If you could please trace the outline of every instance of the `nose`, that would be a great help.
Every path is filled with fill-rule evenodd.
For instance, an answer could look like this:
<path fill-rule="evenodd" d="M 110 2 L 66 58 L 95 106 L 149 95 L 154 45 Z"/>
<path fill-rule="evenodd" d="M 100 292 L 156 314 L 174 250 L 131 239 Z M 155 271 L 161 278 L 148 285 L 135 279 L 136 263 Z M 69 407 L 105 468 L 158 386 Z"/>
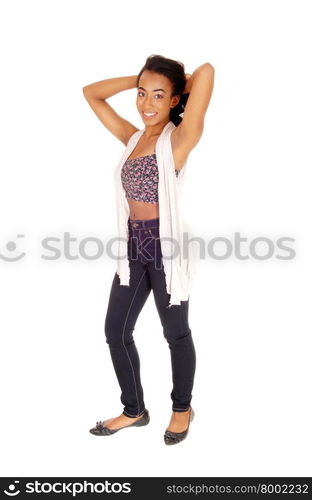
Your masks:
<path fill-rule="evenodd" d="M 152 103 L 152 95 L 146 95 L 144 99 L 144 105 L 147 107 L 151 105 Z M 148 107 L 147 109 L 149 109 Z"/>

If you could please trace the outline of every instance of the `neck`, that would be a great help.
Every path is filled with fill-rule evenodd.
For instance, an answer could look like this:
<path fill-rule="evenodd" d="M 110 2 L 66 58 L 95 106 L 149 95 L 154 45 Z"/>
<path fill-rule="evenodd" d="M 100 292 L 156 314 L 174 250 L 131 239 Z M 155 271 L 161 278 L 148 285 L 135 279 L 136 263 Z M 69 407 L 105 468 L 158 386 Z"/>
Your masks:
<path fill-rule="evenodd" d="M 162 132 L 164 128 L 169 122 L 171 120 L 166 120 L 168 121 L 152 126 L 154 125 L 146 125 L 143 134 L 147 139 L 149 139 L 156 136 L 159 136 Z"/>

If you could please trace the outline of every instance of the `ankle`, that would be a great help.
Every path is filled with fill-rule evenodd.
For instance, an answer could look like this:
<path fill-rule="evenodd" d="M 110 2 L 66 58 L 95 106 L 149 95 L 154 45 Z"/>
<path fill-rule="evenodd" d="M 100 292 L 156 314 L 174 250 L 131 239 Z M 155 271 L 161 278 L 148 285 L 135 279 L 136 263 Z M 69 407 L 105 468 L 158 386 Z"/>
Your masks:
<path fill-rule="evenodd" d="M 183 415 L 188 414 L 189 414 L 191 410 L 191 408 L 190 408 L 186 410 L 172 410 L 172 412 L 174 415 L 185 414 Z"/>

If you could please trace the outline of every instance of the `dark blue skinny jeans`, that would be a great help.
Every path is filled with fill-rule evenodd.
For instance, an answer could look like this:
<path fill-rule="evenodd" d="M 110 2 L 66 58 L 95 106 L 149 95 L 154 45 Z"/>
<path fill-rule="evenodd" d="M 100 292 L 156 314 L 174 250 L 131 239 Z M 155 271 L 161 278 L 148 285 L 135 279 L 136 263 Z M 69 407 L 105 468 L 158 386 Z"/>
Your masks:
<path fill-rule="evenodd" d="M 140 361 L 137 349 L 133 338 L 133 332 L 138 317 L 152 289 L 156 306 L 163 329 L 163 334 L 169 346 L 171 358 L 173 388 L 171 394 L 172 410 L 180 412 L 187 411 L 191 404 L 196 362 L 196 355 L 188 320 L 189 300 L 180 302 L 181 304 L 168 307 L 170 295 L 166 291 L 165 277 L 159 235 L 159 218 L 144 220 L 132 220 L 128 218 L 129 233 L 128 246 L 128 257 L 130 269 L 130 286 L 120 286 L 119 274 L 115 273 L 111 287 L 105 321 L 105 334 L 114 368 L 121 390 L 121 401 L 124 407 L 123 413 L 129 417 L 136 417 L 141 415 L 145 409 L 142 384 L 140 378 Z M 158 366 L 160 371 L 163 361 L 159 360 Z"/>

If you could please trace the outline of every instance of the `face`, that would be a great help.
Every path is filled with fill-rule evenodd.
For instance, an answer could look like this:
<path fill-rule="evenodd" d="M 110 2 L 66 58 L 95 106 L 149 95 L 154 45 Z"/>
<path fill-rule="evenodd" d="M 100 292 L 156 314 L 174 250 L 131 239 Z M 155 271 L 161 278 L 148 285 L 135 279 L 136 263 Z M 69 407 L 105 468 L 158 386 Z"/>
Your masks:
<path fill-rule="evenodd" d="M 179 96 L 171 96 L 172 90 L 172 82 L 165 76 L 149 70 L 145 70 L 140 77 L 137 93 L 137 98 L 136 100 L 137 108 L 145 124 L 149 124 L 153 125 L 164 122 L 165 124 L 169 119 L 169 115 L 171 108 L 175 106 L 179 101 Z"/>

